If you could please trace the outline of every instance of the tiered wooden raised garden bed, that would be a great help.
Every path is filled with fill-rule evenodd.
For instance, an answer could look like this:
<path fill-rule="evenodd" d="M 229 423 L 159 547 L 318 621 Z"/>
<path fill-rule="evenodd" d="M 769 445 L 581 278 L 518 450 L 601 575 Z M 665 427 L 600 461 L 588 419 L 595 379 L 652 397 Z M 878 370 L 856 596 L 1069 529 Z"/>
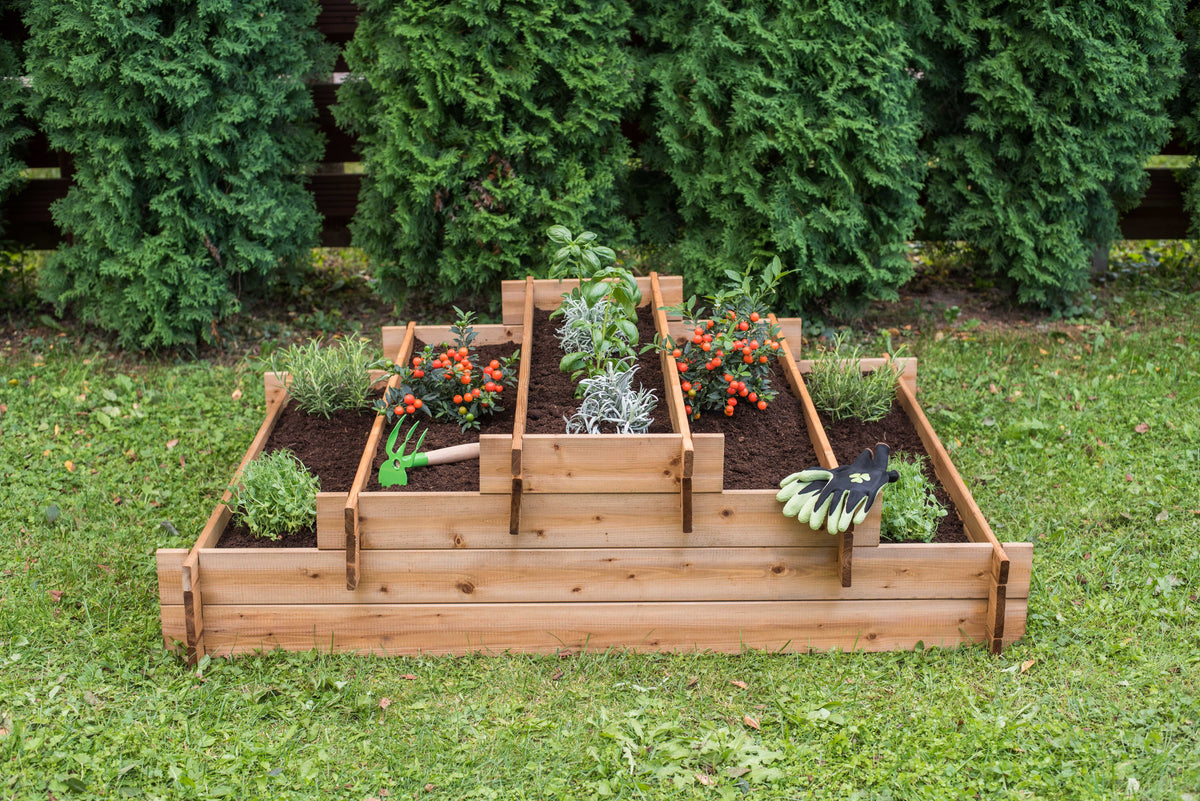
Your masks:
<path fill-rule="evenodd" d="M 164 642 L 194 658 L 203 653 L 225 655 L 272 649 L 346 651 L 384 655 L 575 651 L 620 648 L 654 651 L 882 650 L 985 642 L 994 652 L 1023 635 L 1031 565 L 1029 543 L 998 543 L 914 399 L 915 359 L 907 368 L 899 394 L 964 522 L 971 543 L 881 545 L 878 507 L 848 540 L 813 531 L 781 515 L 774 488 L 728 490 L 723 487 L 724 436 L 690 433 L 673 359 L 662 359 L 673 433 L 649 435 L 525 434 L 530 353 L 558 343 L 529 341 L 534 308 L 554 308 L 572 282 L 529 280 L 504 283 L 503 324 L 477 327 L 481 343 L 510 341 L 522 349 L 513 434 L 482 436 L 478 492 L 372 492 L 366 483 L 384 422 L 378 418 L 350 493 L 318 498 L 318 548 L 214 548 L 230 513 L 220 504 L 193 548 L 157 551 Z M 781 362 L 790 389 L 803 403 L 807 437 L 823 466 L 836 464 L 801 377 L 806 368 L 785 345 Z M 682 301 L 680 278 L 652 276 L 639 281 L 662 334 L 676 327 L 659 307 Z M 385 351 L 404 363 L 416 337 L 433 342 L 443 329 L 410 326 L 384 329 Z M 267 417 L 242 464 L 260 452 L 284 398 L 284 389 L 268 376 Z M 799 322 L 783 320 L 783 330 L 798 344 Z"/>

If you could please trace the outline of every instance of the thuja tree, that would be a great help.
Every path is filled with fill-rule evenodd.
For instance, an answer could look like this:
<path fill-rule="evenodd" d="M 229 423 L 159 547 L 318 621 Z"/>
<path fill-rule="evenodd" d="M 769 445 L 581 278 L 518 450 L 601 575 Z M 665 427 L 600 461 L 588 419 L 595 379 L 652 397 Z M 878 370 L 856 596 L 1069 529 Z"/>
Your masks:
<path fill-rule="evenodd" d="M 649 56 L 648 74 L 653 136 L 642 152 L 646 167 L 664 172 L 683 222 L 675 254 L 689 279 L 700 292 L 716 289 L 727 269 L 741 270 L 752 255 L 777 254 L 795 272 L 780 290 L 780 306 L 790 310 L 818 303 L 837 312 L 850 310 L 870 299 L 888 297 L 912 274 L 905 247 L 920 217 L 918 198 L 926 163 L 917 146 L 921 131 L 914 56 L 905 19 L 921 17 L 920 3 L 848 1 L 748 0 L 733 8 L 715 0 L 646 0 L 642 15 Z"/>
<path fill-rule="evenodd" d="M 1193 3 L 1181 20 L 1180 33 L 1184 48 L 1183 61 L 1183 76 L 1179 94 L 1174 106 L 1176 124 L 1184 139 L 1188 143 L 1193 154 L 1192 162 L 1184 175 L 1185 205 L 1191 216 L 1191 235 L 1200 239 L 1200 3 Z"/>
<path fill-rule="evenodd" d="M 1165 103 L 1176 91 L 1180 49 L 1173 27 L 1181 6 L 1172 0 L 1110 0 L 1050 5 L 1032 0 L 940 0 L 937 27 L 931 28 L 924 85 L 933 163 L 928 182 L 929 235 L 968 241 L 979 247 L 992 271 L 1013 281 L 1019 300 L 1049 307 L 1069 307 L 1073 295 L 1086 285 L 1092 253 L 1118 237 L 1117 214 L 1136 203 L 1147 183 L 1145 160 L 1160 150 L 1171 130 Z"/>
<path fill-rule="evenodd" d="M 192 343 L 214 332 L 216 321 L 238 309 L 238 295 L 272 279 L 284 264 L 300 258 L 315 243 L 320 220 L 303 174 L 320 156 L 322 144 L 314 125 L 315 109 L 304 76 L 332 68 L 326 47 L 313 26 L 318 8 L 314 0 L 266 0 L 254 3 L 220 0 L 177 3 L 164 0 L 31 0 L 26 17 L 31 33 L 26 58 L 42 126 L 53 145 L 74 156 L 74 188 L 53 209 L 54 218 L 70 239 L 48 262 L 41 278 L 44 295 L 60 306 L 71 305 L 81 319 L 115 331 L 126 346 L 157 347 Z"/>
<path fill-rule="evenodd" d="M 629 168 L 629 147 L 620 130 L 621 113 L 637 99 L 636 70 L 627 48 L 630 8 L 624 0 L 517 2 L 513 0 L 417 0 L 400 4 L 385 0 L 367 0 L 345 56 L 354 78 L 342 87 L 336 112 L 340 122 L 358 135 L 367 172 L 352 230 L 355 240 L 377 263 L 384 291 L 398 298 L 417 288 L 442 301 L 491 288 L 498 279 L 545 269 L 546 230 L 555 222 L 574 230 L 590 230 L 618 246 L 628 243 L 631 229 L 620 208 L 619 188 Z"/>
<path fill-rule="evenodd" d="M 23 109 L 28 93 L 21 79 L 22 71 L 19 54 L 19 43 L 0 37 L 0 202 L 8 198 L 22 182 L 22 174 L 25 164 L 18 150 L 20 142 L 32 133 L 22 120 Z M 0 18 L 14 14 L 13 3 L 0 0 Z M 0 213 L 0 239 L 5 234 L 7 222 Z"/>

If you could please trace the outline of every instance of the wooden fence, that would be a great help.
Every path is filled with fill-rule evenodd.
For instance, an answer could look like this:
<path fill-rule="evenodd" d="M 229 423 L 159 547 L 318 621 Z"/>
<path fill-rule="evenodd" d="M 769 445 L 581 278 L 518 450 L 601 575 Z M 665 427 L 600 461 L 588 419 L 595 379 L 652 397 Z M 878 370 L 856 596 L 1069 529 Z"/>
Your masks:
<path fill-rule="evenodd" d="M 337 127 L 331 113 L 337 90 L 336 76 L 330 76 L 327 82 L 314 84 L 312 88 L 318 112 L 318 123 L 327 141 L 324 159 L 311 182 L 318 209 L 323 216 L 322 243 L 327 246 L 344 246 L 350 243 L 349 225 L 357 205 L 362 174 L 346 173 L 344 165 L 360 161 L 354 138 Z M 54 201 L 65 196 L 71 183 L 72 166 L 67 155 L 50 149 L 44 136 L 38 132 L 31 141 L 26 160 L 30 168 L 59 170 L 59 177 L 37 178 L 29 181 L 20 191 L 5 202 L 0 213 L 8 222 L 7 238 L 25 246 L 44 249 L 57 247 L 64 236 L 51 219 L 50 206 Z M 1178 239 L 1187 237 L 1189 220 L 1183 206 L 1182 190 L 1171 169 L 1151 168 L 1149 187 L 1140 205 L 1126 214 L 1120 222 L 1122 235 L 1129 239 Z M 340 47 L 352 37 L 357 23 L 358 7 L 352 0 L 324 0 L 316 25 L 329 41 Z M 27 36 L 19 17 L 12 13 L 0 19 L 0 34 L 9 39 L 21 39 Z M 1174 140 L 1163 151 L 1163 155 L 1186 155 L 1188 151 L 1182 142 Z M 347 68 L 339 54 L 336 70 L 343 73 Z"/>

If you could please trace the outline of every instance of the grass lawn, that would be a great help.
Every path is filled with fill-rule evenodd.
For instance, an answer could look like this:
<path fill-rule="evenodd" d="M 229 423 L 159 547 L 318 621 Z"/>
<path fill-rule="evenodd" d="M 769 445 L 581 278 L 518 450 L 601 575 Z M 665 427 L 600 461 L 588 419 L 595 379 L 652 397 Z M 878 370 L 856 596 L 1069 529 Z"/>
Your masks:
<path fill-rule="evenodd" d="M 283 653 L 187 666 L 161 649 L 154 549 L 191 546 L 262 418 L 261 367 L 249 356 L 176 361 L 114 353 L 96 337 L 44 327 L 0 331 L 0 799 L 137 798 L 779 798 L 1071 798 L 1200 799 L 1200 298 L 1200 262 L 1186 252 L 1157 264 L 1132 256 L 1113 262 L 1125 272 L 1097 291 L 1095 311 L 1074 321 L 992 324 L 966 308 L 896 304 L 876 315 L 920 360 L 921 402 L 1000 539 L 1036 542 L 1027 637 L 995 658 L 980 648 L 877 654 L 634 655 L 617 652 L 557 658 L 501 657 L 374 659 Z M 283 339 L 290 333 L 287 317 L 240 335 Z M 342 319 L 308 307 L 299 312 L 320 326 Z"/>

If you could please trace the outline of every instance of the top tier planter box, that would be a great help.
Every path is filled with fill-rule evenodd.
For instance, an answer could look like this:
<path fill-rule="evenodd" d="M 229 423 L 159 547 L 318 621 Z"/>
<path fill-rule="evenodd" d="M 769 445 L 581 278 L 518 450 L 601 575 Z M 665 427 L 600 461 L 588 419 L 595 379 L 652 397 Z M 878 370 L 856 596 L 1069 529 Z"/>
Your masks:
<path fill-rule="evenodd" d="M 879 504 L 848 544 L 783 517 L 773 488 L 734 490 L 723 487 L 724 435 L 690 433 L 673 360 L 663 358 L 663 395 L 671 415 L 672 433 L 649 435 L 551 435 L 525 433 L 531 353 L 558 343 L 532 341 L 532 310 L 554 308 L 573 283 L 527 279 L 503 284 L 503 323 L 477 327 L 482 341 L 510 342 L 522 351 L 512 433 L 482 435 L 478 491 L 372 491 L 367 481 L 385 424 L 377 418 L 351 493 L 320 503 L 317 548 L 215 548 L 229 514 L 222 503 L 192 549 L 163 549 L 157 553 L 164 643 L 196 659 L 203 654 L 231 655 L 279 648 L 387 655 L 573 651 L 624 648 L 647 651 L 878 650 L 985 643 L 994 652 L 1023 634 L 1032 558 L 1028 543 L 997 543 L 910 392 L 916 362 L 907 370 L 902 399 L 934 458 L 972 540 L 966 543 L 894 545 L 879 542 Z M 803 382 L 804 365 L 785 341 L 779 366 L 803 408 L 805 430 L 786 434 L 807 438 L 822 466 L 837 464 Z M 669 334 L 678 324 L 660 309 L 683 300 L 680 278 L 652 275 L 640 281 L 659 333 Z M 408 325 L 384 330 L 385 351 L 405 363 L 417 339 L 437 343 L 445 328 Z M 800 321 L 780 320 L 780 325 L 798 352 Z M 268 396 L 266 430 L 280 399 L 279 390 Z M 260 431 L 242 465 L 257 455 L 266 436 Z"/>

